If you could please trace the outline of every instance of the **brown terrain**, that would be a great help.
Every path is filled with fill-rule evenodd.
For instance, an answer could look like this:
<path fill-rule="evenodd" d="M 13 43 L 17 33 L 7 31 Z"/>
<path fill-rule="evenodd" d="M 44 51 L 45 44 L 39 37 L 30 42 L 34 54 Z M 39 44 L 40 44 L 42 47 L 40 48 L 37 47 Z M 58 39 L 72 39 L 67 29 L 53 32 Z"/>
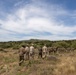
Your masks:
<path fill-rule="evenodd" d="M 1 51 L 0 52 L 0 75 L 76 75 L 76 51 L 67 52 L 57 53 L 52 53 L 45 59 L 37 58 L 38 55 L 36 53 L 35 58 L 34 60 L 27 61 L 29 60 L 23 62 L 22 66 L 20 66 L 18 65 L 19 59 L 18 54 L 18 50 L 6 49 Z"/>

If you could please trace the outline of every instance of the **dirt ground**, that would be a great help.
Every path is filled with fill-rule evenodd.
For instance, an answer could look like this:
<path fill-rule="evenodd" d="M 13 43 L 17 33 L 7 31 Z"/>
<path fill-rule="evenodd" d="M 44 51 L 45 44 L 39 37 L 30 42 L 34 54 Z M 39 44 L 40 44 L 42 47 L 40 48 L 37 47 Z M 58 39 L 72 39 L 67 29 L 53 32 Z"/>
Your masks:
<path fill-rule="evenodd" d="M 23 66 L 20 66 L 18 65 L 19 61 L 18 50 L 6 49 L 4 51 L 0 51 L 0 75 L 76 75 L 76 51 L 72 52 L 58 53 L 54 54 L 52 53 L 45 59 L 37 58 L 38 55 L 36 53 L 35 58 L 34 60 L 33 60 L 28 61 L 30 60 L 24 61 L 25 62 L 21 65 Z"/>

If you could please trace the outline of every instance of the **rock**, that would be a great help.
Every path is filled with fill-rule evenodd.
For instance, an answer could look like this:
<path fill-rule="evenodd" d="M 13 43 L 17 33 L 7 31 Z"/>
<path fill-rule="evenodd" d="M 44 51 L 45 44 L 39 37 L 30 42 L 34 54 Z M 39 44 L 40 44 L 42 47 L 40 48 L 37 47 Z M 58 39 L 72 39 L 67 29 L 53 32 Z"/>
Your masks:
<path fill-rule="evenodd" d="M 59 59 L 55 56 L 49 56 L 48 55 L 47 60 L 56 61 Z"/>

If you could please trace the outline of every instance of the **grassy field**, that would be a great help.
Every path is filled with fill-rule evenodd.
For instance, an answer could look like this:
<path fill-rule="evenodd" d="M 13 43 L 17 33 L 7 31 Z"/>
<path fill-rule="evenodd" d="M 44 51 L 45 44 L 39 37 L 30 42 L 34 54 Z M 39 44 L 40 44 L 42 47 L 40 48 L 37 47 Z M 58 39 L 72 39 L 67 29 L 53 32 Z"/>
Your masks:
<path fill-rule="evenodd" d="M 19 59 L 18 61 L 19 57 L 18 56 L 18 50 L 7 49 L 7 50 L 5 49 L 4 51 L 0 51 L 0 75 L 76 75 L 76 51 L 72 52 L 62 53 L 53 54 L 52 52 L 46 59 L 40 59 L 42 58 L 38 59 L 37 56 L 38 55 L 35 55 L 35 59 L 30 61 L 23 61 L 25 62 L 21 65 L 23 66 L 18 66 Z"/>

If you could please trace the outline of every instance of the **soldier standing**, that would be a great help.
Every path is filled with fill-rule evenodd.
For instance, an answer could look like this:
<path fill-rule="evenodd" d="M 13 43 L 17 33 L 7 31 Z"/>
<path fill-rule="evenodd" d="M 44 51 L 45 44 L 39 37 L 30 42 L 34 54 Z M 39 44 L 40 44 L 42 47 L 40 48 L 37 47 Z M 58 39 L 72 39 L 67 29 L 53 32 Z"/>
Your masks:
<path fill-rule="evenodd" d="M 39 50 L 38 58 L 42 58 L 42 48 L 37 49 Z"/>
<path fill-rule="evenodd" d="M 29 54 L 30 58 L 34 59 L 34 48 L 33 43 L 30 47 L 30 49 Z"/>
<path fill-rule="evenodd" d="M 22 46 L 19 50 L 19 66 L 21 66 L 21 65 L 24 60 L 24 59 L 25 47 L 23 44 Z"/>
<path fill-rule="evenodd" d="M 45 58 L 47 55 L 47 48 L 45 44 L 42 48 L 42 58 Z"/>
<path fill-rule="evenodd" d="M 30 51 L 28 44 L 27 44 L 25 48 L 25 59 L 28 60 L 29 60 L 29 49 Z"/>

